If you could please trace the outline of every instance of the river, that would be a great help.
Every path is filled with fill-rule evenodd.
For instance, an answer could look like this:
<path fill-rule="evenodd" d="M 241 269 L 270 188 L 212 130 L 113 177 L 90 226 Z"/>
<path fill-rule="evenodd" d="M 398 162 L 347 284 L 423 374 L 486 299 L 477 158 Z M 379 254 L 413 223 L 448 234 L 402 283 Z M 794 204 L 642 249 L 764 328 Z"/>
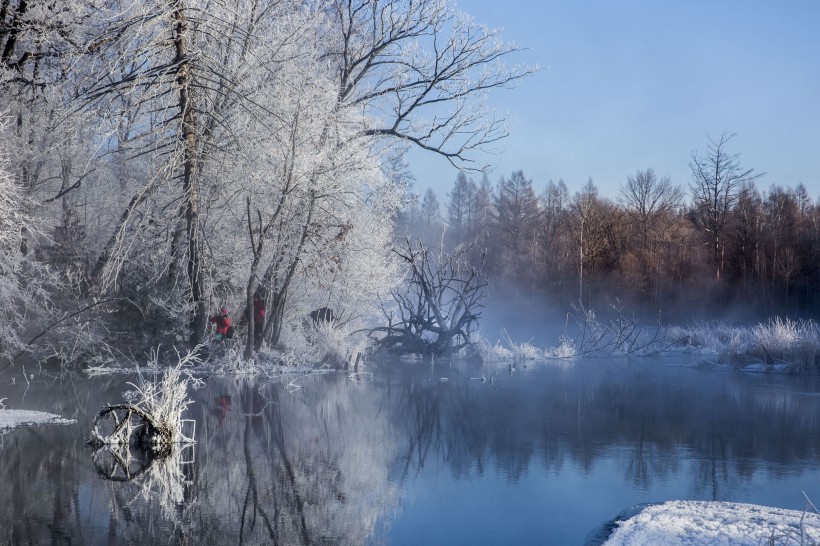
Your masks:
<path fill-rule="evenodd" d="M 42 425 L 0 432 L 1 543 L 164 544 L 518 544 L 584 544 L 594 529 L 631 505 L 675 499 L 724 500 L 803 510 L 805 503 L 801 491 L 820 502 L 820 377 L 748 374 L 692 368 L 685 361 L 640 359 L 592 359 L 511 365 L 506 363 L 370 362 L 366 374 L 331 373 L 278 377 L 205 377 L 205 387 L 189 393 L 194 402 L 186 415 L 196 421 L 196 444 L 159 461 L 138 453 L 125 462 L 85 445 L 93 417 L 103 404 L 120 402 L 129 378 L 36 374 L 26 381 L 19 370 L 0 375 L 0 396 L 9 408 L 45 411 L 78 420 L 72 425 Z"/>

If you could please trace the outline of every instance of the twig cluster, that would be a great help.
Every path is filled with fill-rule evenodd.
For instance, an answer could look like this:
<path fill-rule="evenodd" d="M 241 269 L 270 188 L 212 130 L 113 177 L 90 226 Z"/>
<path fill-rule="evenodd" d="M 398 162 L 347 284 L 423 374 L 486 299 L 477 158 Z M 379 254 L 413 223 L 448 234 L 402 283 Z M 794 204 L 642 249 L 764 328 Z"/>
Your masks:
<path fill-rule="evenodd" d="M 607 323 L 599 321 L 594 310 L 585 308 L 581 303 L 572 306 L 572 311 L 568 313 L 563 334 L 561 338 L 561 345 L 570 345 L 573 349 L 573 356 L 594 356 L 652 354 L 657 354 L 672 347 L 673 343 L 668 336 L 667 329 L 658 322 L 657 326 L 650 330 L 640 327 L 636 318 L 626 316 L 619 303 L 610 305 L 617 315 Z M 576 331 L 575 337 L 571 338 L 566 334 L 570 323 L 574 324 Z"/>

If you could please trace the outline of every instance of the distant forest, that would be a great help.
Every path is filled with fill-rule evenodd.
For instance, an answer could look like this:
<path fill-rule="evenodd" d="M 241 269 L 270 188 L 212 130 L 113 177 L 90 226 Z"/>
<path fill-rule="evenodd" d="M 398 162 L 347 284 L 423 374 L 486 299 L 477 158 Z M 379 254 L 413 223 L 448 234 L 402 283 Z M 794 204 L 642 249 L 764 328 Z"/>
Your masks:
<path fill-rule="evenodd" d="M 405 206 L 399 216 L 397 232 L 452 249 L 461 244 L 475 243 L 471 259 L 484 261 L 484 268 L 496 292 L 511 289 L 536 295 L 546 302 L 564 307 L 574 302 L 599 308 L 617 301 L 635 311 L 666 311 L 667 317 L 714 316 L 730 308 L 760 315 L 787 314 L 817 317 L 820 306 L 820 201 L 814 200 L 802 183 L 793 187 L 774 184 L 766 190 L 759 188 L 761 175 L 741 166 L 740 155 L 728 152 L 731 135 L 709 141 L 705 154 L 693 153 L 690 164 L 693 178 L 682 186 L 648 168 L 626 176 L 615 199 L 602 197 L 592 179 L 573 194 L 563 180 L 548 181 L 540 195 L 521 169 L 492 183 L 485 173 L 477 179 L 460 171 L 441 206 L 439 197 L 429 188 L 422 197 L 408 190 Z"/>

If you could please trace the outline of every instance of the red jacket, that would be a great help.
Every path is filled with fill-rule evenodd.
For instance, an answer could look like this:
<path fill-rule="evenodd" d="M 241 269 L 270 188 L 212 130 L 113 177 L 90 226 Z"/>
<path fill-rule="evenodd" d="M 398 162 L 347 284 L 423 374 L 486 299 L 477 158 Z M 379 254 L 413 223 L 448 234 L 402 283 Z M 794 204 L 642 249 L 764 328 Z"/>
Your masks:
<path fill-rule="evenodd" d="M 226 335 L 231 324 L 230 318 L 226 315 L 216 315 L 209 318 L 209 322 L 216 323 L 216 334 Z"/>

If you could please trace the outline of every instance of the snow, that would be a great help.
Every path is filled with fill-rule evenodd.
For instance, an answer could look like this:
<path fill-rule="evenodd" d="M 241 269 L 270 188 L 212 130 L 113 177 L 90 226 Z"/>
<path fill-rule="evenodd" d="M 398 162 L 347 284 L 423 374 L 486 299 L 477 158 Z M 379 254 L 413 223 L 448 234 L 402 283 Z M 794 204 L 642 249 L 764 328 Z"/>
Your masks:
<path fill-rule="evenodd" d="M 70 424 L 77 421 L 63 418 L 58 415 L 38 411 L 28 410 L 16 410 L 6 409 L 0 411 L 0 432 L 10 429 L 25 425 L 42 424 Z"/>
<path fill-rule="evenodd" d="M 786 545 L 815 544 L 820 537 L 820 515 L 812 511 L 801 511 L 739 503 L 695 501 L 669 501 L 661 504 L 649 506 L 635 516 L 619 523 L 609 538 L 602 544 L 609 546 L 652 544 L 671 546 L 751 545 L 768 544 Z"/>

